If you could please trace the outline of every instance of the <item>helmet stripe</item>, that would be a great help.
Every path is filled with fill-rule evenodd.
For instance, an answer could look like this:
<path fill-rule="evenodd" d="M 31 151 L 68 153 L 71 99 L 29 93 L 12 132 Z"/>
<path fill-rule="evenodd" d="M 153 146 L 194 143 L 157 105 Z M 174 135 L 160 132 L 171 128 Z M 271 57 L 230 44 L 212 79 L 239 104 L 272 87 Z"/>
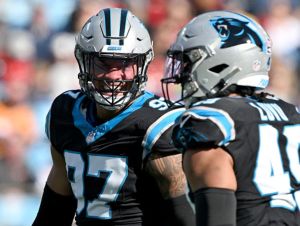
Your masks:
<path fill-rule="evenodd" d="M 125 34 L 126 20 L 128 12 L 126 9 L 122 9 L 121 12 L 120 27 L 119 35 L 120 37 L 124 37 Z M 119 45 L 124 45 L 124 39 L 120 39 L 119 41 Z"/>
<path fill-rule="evenodd" d="M 106 36 L 109 37 L 111 36 L 111 22 L 110 9 L 104 9 L 105 23 Z M 109 45 L 111 44 L 111 39 L 107 38 L 109 39 L 106 39 L 106 44 Z"/>

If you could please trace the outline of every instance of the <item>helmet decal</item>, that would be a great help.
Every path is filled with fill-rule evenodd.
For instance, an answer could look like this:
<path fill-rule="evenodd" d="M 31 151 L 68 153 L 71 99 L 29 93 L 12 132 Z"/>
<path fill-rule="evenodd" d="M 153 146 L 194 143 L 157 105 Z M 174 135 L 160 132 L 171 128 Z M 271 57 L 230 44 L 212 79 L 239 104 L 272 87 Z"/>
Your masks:
<path fill-rule="evenodd" d="M 225 48 L 235 46 L 237 45 L 251 42 L 260 48 L 266 53 L 266 49 L 261 38 L 257 32 L 257 28 L 252 24 L 250 20 L 245 21 L 239 20 L 235 18 L 227 18 L 221 17 L 223 18 L 212 19 L 210 20 L 211 24 L 218 33 L 220 38 L 221 38 L 222 43 L 220 48 Z"/>
<path fill-rule="evenodd" d="M 116 33 L 112 31 L 111 22 L 111 9 L 107 8 L 109 9 L 104 9 L 105 25 L 105 34 L 102 34 L 106 37 L 107 37 L 106 43 L 107 45 L 111 45 L 112 39 L 108 38 L 111 37 L 118 37 L 120 38 L 125 37 L 127 14 L 128 16 L 128 10 L 124 9 L 121 9 L 120 21 L 120 25 L 119 29 L 118 34 L 114 34 L 112 33 Z M 119 39 L 119 45 L 124 45 L 124 41 L 123 39 Z"/>
<path fill-rule="evenodd" d="M 173 101 L 170 92 L 180 90 L 180 99 L 174 100 L 175 103 L 179 103 L 184 102 L 186 106 L 199 98 L 210 98 L 225 95 L 232 92 L 249 91 L 247 95 L 267 87 L 269 79 L 269 73 L 271 62 L 272 49 L 271 40 L 267 33 L 261 25 L 254 20 L 244 15 L 224 10 L 218 10 L 201 14 L 197 16 L 183 27 L 181 31 L 177 36 L 175 41 L 168 50 L 168 57 L 171 60 L 165 64 L 165 74 L 162 80 L 163 94 L 167 100 Z M 178 71 L 177 60 L 181 66 Z M 194 57 L 199 54 L 201 57 Z"/>

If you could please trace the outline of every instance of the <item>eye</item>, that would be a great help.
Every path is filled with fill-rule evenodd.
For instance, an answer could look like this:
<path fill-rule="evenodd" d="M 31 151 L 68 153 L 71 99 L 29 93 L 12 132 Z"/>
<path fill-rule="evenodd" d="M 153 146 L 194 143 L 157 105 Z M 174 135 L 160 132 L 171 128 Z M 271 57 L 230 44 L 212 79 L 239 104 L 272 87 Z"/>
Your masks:
<path fill-rule="evenodd" d="M 104 74 L 108 72 L 110 70 L 107 68 L 108 67 L 104 65 L 100 62 L 95 62 L 94 64 L 94 68 L 95 74 Z"/>

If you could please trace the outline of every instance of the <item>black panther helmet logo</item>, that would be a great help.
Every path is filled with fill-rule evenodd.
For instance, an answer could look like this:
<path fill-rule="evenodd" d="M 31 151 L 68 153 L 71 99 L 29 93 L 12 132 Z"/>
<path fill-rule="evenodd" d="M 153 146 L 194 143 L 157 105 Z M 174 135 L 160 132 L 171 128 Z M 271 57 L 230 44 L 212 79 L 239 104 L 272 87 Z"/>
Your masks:
<path fill-rule="evenodd" d="M 225 48 L 235 46 L 240 44 L 249 43 L 249 42 L 254 44 L 261 48 L 264 52 L 265 50 L 264 45 L 262 40 L 256 31 L 252 29 L 249 25 L 250 21 L 243 21 L 233 18 L 219 18 L 215 19 L 211 19 L 210 21 L 212 25 L 218 33 L 220 38 L 221 38 L 222 44 L 220 48 Z"/>

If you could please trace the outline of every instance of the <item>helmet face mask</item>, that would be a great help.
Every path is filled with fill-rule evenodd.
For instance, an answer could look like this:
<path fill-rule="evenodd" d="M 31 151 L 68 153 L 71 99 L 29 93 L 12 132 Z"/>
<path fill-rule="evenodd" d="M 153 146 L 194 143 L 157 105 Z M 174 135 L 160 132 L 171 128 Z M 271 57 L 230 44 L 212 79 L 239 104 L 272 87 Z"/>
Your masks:
<path fill-rule="evenodd" d="M 113 71 L 121 71 L 123 74 L 132 79 L 137 73 L 137 69 L 138 63 L 136 58 L 127 59 L 119 58 L 107 58 L 94 56 L 92 60 L 90 75 L 91 73 L 95 78 L 99 78 L 103 77 Z"/>
<path fill-rule="evenodd" d="M 268 72 L 270 68 L 271 58 L 271 42 L 267 34 L 260 25 L 245 16 L 235 13 L 227 11 L 213 11 L 202 14 L 190 21 L 179 33 L 176 40 L 170 48 L 168 52 L 168 59 L 165 65 L 165 72 L 162 84 L 165 98 L 171 101 L 170 89 L 166 88 L 172 84 L 180 85 L 181 89 L 181 98 L 174 103 L 184 100 L 185 105 L 189 105 L 193 100 L 221 96 L 231 85 L 250 87 L 256 90 L 262 89 L 266 87 L 269 79 Z"/>
<path fill-rule="evenodd" d="M 205 59 L 205 54 L 202 55 L 203 52 L 199 49 L 194 49 L 194 50 L 182 52 L 176 51 L 172 52 L 168 52 L 166 60 L 165 67 L 164 78 L 160 81 L 162 81 L 162 88 L 163 94 L 167 100 L 171 100 L 172 99 L 171 93 L 174 89 L 181 90 L 180 96 L 178 100 L 174 103 L 170 101 L 167 103 L 171 105 L 175 104 L 178 105 L 183 105 L 183 100 L 190 97 L 198 90 L 198 86 L 196 82 L 191 78 L 193 77 L 192 72 L 192 66 L 196 61 L 201 62 L 201 60 Z M 180 86 L 180 88 L 177 87 Z"/>
<path fill-rule="evenodd" d="M 147 68 L 153 57 L 152 42 L 148 32 L 142 23 L 132 14 L 128 10 L 116 8 L 111 8 L 102 10 L 96 15 L 90 18 L 84 26 L 76 39 L 75 55 L 80 69 L 79 77 L 79 81 L 82 91 L 99 105 L 108 110 L 117 110 L 123 108 L 144 91 L 145 84 L 147 80 Z M 114 23 L 109 22 L 114 18 Z"/>

